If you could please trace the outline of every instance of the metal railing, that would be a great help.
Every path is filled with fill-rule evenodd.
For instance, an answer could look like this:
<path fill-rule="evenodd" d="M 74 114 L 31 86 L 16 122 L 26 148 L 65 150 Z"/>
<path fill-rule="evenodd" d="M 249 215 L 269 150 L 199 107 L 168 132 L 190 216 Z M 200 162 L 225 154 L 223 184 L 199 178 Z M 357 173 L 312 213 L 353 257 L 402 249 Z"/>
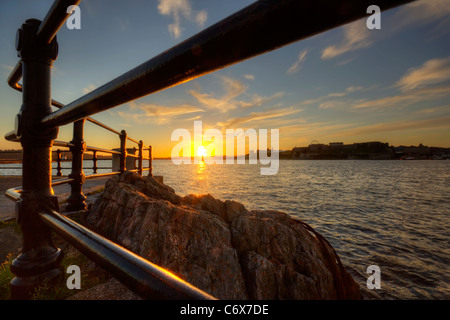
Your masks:
<path fill-rule="evenodd" d="M 11 281 L 11 294 L 16 297 L 26 296 L 27 292 L 39 282 L 50 280 L 58 274 L 58 267 L 62 254 L 53 244 L 49 233 L 53 230 L 131 289 L 145 298 L 168 299 L 215 299 L 212 296 L 196 288 L 163 269 L 119 246 L 58 213 L 57 199 L 53 194 L 52 186 L 62 183 L 71 183 L 73 190 L 72 204 L 75 209 L 82 201 L 81 185 L 84 180 L 81 165 L 84 151 L 107 152 L 120 156 L 119 173 L 126 171 L 124 160 L 127 156 L 126 141 L 136 142 L 139 147 L 139 167 L 136 171 L 142 174 L 143 144 L 128 137 L 124 131 L 118 132 L 90 118 L 94 114 L 192 79 L 288 44 L 367 16 L 366 11 L 373 1 L 363 0 L 339 0 L 334 1 L 316 0 L 264 0 L 258 1 L 239 11 L 67 105 L 52 100 L 50 92 L 50 68 L 57 55 L 57 45 L 56 34 L 68 16 L 66 10 L 68 6 L 78 4 L 81 0 L 56 0 L 42 22 L 34 19 L 27 20 L 19 30 L 16 45 L 21 60 L 17 64 L 8 79 L 8 85 L 22 93 L 23 105 L 17 117 L 15 130 L 4 135 L 7 140 L 21 142 L 23 151 L 23 186 L 6 191 L 7 196 L 17 202 L 18 221 L 23 233 L 23 251 L 12 263 L 11 270 L 17 277 Z M 86 119 L 120 136 L 121 147 L 119 151 L 87 147 L 83 139 L 83 126 Z M 51 147 L 57 145 L 70 148 L 73 156 L 72 171 L 68 178 L 52 182 L 51 171 Z M 59 126 L 74 123 L 74 134 L 71 143 L 55 141 Z M 378 0 L 377 5 L 384 10 L 406 3 L 412 0 Z M 51 105 L 60 109 L 52 113 Z M 23 76 L 23 85 L 18 83 Z"/>

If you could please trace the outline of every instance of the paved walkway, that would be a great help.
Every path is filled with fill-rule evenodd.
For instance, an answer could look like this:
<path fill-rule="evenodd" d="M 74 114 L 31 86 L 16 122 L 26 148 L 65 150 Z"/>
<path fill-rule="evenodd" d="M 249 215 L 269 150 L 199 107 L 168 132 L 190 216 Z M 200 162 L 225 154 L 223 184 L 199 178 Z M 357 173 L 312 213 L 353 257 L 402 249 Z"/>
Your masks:
<path fill-rule="evenodd" d="M 99 194 L 94 192 L 103 188 L 106 181 L 112 177 L 98 177 L 100 178 L 90 179 L 86 180 L 83 186 L 83 192 L 87 197 L 87 203 L 93 203 Z M 15 202 L 6 197 L 3 193 L 0 196 L 0 221 L 4 221 L 9 220 L 15 217 Z M 70 184 L 65 184 L 53 187 L 55 195 L 57 195 L 60 204 L 65 201 L 70 194 Z M 89 195 L 93 193 L 93 195 Z"/>

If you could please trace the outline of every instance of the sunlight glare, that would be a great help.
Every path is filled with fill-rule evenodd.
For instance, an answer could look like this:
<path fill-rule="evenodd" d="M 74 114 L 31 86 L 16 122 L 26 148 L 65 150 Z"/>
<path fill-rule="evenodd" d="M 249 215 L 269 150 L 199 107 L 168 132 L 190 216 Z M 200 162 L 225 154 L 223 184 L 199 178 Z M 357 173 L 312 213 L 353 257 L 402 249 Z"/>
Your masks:
<path fill-rule="evenodd" d="M 197 151 L 197 156 L 202 157 L 203 157 L 207 156 L 207 152 L 204 146 L 200 146 Z"/>

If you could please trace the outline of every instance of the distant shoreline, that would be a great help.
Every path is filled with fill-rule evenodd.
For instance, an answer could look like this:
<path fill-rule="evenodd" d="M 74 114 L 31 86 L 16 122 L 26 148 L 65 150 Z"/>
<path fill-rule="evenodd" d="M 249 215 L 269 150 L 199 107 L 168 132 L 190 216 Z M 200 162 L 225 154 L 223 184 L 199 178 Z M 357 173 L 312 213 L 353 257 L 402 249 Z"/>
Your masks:
<path fill-rule="evenodd" d="M 321 159 L 307 158 L 303 159 L 299 158 L 279 158 L 280 161 L 288 160 L 299 161 L 299 160 L 304 161 L 331 161 L 329 160 L 338 161 L 382 161 L 427 161 L 450 160 L 450 158 L 443 159 L 437 158 L 423 158 L 413 159 L 409 158 L 387 159 L 371 159 L 357 158 L 353 159 L 349 158 L 319 158 Z M 0 160 L 0 169 L 13 169 L 9 167 L 1 167 L 2 164 L 22 164 L 22 161 Z M 171 161 L 171 158 L 155 158 L 152 160 L 160 160 Z M 62 160 L 62 162 L 69 162 L 72 160 Z M 92 160 L 90 159 L 86 159 L 87 161 Z M 245 164 L 248 164 L 247 159 Z M 0 175 L 1 177 L 6 175 Z M 55 162 L 57 161 L 52 161 Z M 190 163 L 193 164 L 195 163 Z M 66 169 L 68 168 L 63 168 Z"/>

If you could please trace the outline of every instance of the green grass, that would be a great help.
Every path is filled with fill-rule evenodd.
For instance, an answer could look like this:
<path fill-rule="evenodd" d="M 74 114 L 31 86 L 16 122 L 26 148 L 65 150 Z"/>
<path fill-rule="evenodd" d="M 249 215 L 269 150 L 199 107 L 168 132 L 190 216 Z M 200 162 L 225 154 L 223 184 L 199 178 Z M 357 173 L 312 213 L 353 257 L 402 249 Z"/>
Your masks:
<path fill-rule="evenodd" d="M 9 254 L 6 259 L 0 266 L 0 300 L 6 300 L 10 298 L 10 283 L 14 276 L 11 272 L 10 270 L 10 266 L 14 258 L 11 253 Z"/>

